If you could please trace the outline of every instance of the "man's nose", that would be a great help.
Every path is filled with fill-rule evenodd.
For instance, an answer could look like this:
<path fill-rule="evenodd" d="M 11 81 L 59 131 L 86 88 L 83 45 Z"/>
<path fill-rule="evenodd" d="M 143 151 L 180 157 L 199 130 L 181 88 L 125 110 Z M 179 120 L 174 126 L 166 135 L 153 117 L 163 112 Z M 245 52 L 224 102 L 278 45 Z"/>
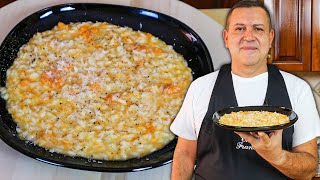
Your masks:
<path fill-rule="evenodd" d="M 249 28 L 245 30 L 247 31 L 244 32 L 244 40 L 251 41 L 255 40 L 254 39 L 254 33 L 252 29 Z"/>

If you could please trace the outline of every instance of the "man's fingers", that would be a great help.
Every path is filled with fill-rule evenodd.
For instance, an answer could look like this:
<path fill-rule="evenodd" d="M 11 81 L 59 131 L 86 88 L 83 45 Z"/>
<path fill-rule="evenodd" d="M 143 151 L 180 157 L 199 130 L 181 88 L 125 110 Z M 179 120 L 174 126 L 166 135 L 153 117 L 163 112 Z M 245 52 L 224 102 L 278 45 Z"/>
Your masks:
<path fill-rule="evenodd" d="M 271 140 L 268 135 L 264 132 L 249 132 L 251 133 L 247 132 L 234 132 L 237 134 L 242 138 L 244 139 L 252 145 L 254 146 L 258 144 L 257 143 L 268 145 L 271 143 Z"/>
<path fill-rule="evenodd" d="M 259 135 L 255 132 L 251 132 L 249 133 L 257 139 L 259 138 Z"/>
<path fill-rule="evenodd" d="M 273 131 L 274 133 L 274 135 L 278 135 L 278 134 L 282 135 L 283 129 L 278 130 Z"/>
<path fill-rule="evenodd" d="M 258 134 L 260 138 L 263 142 L 265 144 L 269 144 L 271 140 L 268 135 L 264 132 L 258 132 Z"/>
<path fill-rule="evenodd" d="M 254 136 L 249 133 L 245 132 L 234 132 L 237 134 L 242 138 L 246 140 L 248 142 L 253 145 L 256 141 L 257 140 Z"/>

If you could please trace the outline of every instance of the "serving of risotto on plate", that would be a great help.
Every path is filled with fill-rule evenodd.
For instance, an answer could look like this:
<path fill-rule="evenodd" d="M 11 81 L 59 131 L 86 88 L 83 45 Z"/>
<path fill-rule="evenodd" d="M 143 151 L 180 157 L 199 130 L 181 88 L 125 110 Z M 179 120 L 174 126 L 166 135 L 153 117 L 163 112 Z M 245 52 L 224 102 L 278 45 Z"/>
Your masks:
<path fill-rule="evenodd" d="M 107 160 L 124 160 L 142 157 L 162 148 L 175 137 L 169 130 L 169 126 L 181 107 L 186 92 L 192 80 L 191 70 L 188 66 L 182 55 L 178 54 L 172 47 L 149 33 L 135 31 L 130 28 L 113 25 L 105 22 L 87 22 L 66 24 L 59 22 L 53 29 L 37 33 L 26 44 L 21 47 L 17 57 L 7 72 L 6 86 L 1 89 L 1 94 L 7 103 L 7 108 L 12 117 L 17 124 L 17 131 L 21 139 L 27 140 L 52 152 L 56 152 L 68 155 Z"/>
<path fill-rule="evenodd" d="M 289 123 L 289 119 L 286 115 L 279 113 L 275 112 L 263 111 L 240 111 L 238 112 L 232 112 L 228 114 L 225 114 L 220 118 L 219 123 L 226 125 L 244 127 L 255 127 L 270 126 L 274 126 Z"/>

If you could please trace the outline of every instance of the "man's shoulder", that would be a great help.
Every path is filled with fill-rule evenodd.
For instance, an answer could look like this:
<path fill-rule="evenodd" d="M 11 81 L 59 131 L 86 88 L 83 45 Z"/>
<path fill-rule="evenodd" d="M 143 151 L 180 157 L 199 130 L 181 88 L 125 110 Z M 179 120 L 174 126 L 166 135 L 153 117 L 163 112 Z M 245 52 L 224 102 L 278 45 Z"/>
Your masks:
<path fill-rule="evenodd" d="M 292 87 L 301 87 L 305 88 L 310 86 L 309 85 L 306 81 L 295 75 L 287 72 L 283 71 L 280 70 L 281 73 L 284 79 L 287 86 Z"/>
<path fill-rule="evenodd" d="M 310 85 L 304 80 L 293 74 L 287 72 L 281 71 L 280 71 L 284 79 L 287 89 L 288 93 L 293 97 L 298 98 L 304 95 L 312 93 Z"/>
<path fill-rule="evenodd" d="M 193 84 L 206 86 L 207 85 L 211 85 L 209 84 L 215 83 L 216 80 L 219 72 L 219 70 L 212 72 L 208 74 L 202 76 L 194 80 Z"/>
<path fill-rule="evenodd" d="M 200 99 L 202 100 L 208 98 L 210 95 L 212 91 L 218 75 L 219 70 L 205 75 L 198 78 L 193 81 L 190 87 L 192 89 L 191 91 L 195 99 Z"/>

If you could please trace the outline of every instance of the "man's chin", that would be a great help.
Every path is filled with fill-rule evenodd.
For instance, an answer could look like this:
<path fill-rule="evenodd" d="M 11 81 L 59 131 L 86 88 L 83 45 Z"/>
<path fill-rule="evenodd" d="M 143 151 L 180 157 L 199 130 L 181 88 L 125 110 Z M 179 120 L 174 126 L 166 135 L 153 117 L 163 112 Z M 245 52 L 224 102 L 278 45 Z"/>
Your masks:
<path fill-rule="evenodd" d="M 242 65 L 244 66 L 253 67 L 251 66 L 256 66 L 262 63 L 258 60 L 256 59 L 245 58 L 247 59 L 243 59 L 241 62 Z"/>
<path fill-rule="evenodd" d="M 244 65 L 248 66 L 257 65 L 255 64 L 259 63 L 259 59 L 255 56 L 243 56 L 245 57 L 241 58 L 241 63 Z"/>

